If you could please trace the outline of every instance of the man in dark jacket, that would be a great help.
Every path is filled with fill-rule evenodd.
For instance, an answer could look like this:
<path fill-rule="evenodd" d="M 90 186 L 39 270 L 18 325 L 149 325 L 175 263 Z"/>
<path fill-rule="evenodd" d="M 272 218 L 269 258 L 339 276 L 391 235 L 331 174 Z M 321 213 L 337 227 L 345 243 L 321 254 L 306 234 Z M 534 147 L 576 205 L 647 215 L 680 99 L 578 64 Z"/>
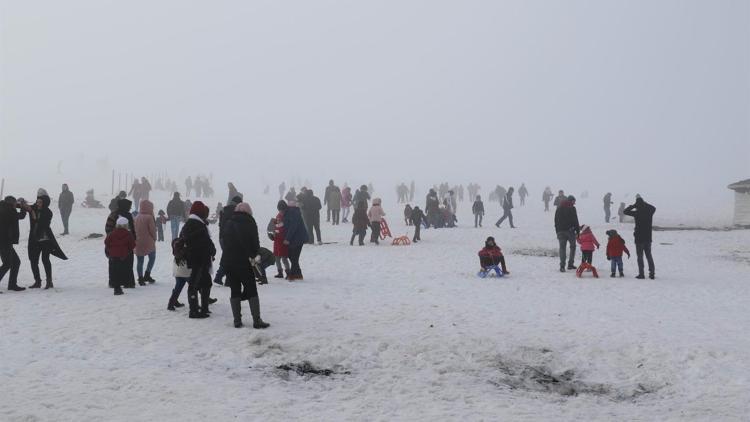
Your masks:
<path fill-rule="evenodd" d="M 414 226 L 414 233 L 412 241 L 415 243 L 421 241 L 420 233 L 421 231 L 421 227 L 422 223 L 425 218 L 423 211 L 417 206 L 415 206 L 412 211 L 411 215 L 411 219 Z"/>
<path fill-rule="evenodd" d="M 210 268 L 216 254 L 216 249 L 210 237 L 207 226 L 207 219 L 209 215 L 209 209 L 200 201 L 196 201 L 191 205 L 190 214 L 179 236 L 185 242 L 186 258 L 187 267 L 191 269 L 191 274 L 188 283 L 189 318 L 205 318 L 209 316 L 209 310 L 211 283 Z M 200 294 L 200 308 L 197 300 Z"/>
<path fill-rule="evenodd" d="M 314 244 L 313 231 L 314 230 L 319 245 L 322 244 L 320 226 L 320 211 L 322 208 L 321 202 L 319 198 L 315 196 L 312 189 L 308 189 L 305 193 L 303 200 L 302 208 L 304 215 L 302 216 L 307 227 L 308 243 L 310 244 Z"/>
<path fill-rule="evenodd" d="M 118 208 L 118 204 L 119 200 L 127 198 L 127 192 L 125 191 L 120 191 L 118 195 L 111 200 L 108 208 L 109 208 L 110 212 L 115 212 Z"/>
<path fill-rule="evenodd" d="M 171 232 L 173 241 L 178 237 L 180 224 L 183 220 L 185 215 L 185 203 L 181 200 L 179 192 L 174 192 L 173 197 L 169 202 L 167 206 L 167 213 L 170 224 Z"/>
<path fill-rule="evenodd" d="M 325 190 L 324 195 L 324 199 L 323 204 L 327 206 L 327 222 L 330 222 L 332 214 L 333 208 L 331 205 L 331 202 L 333 198 L 332 196 L 335 191 L 338 191 L 340 196 L 340 191 L 339 187 L 335 185 L 333 180 L 331 178 L 328 185 Z"/>
<path fill-rule="evenodd" d="M 22 291 L 26 289 L 17 285 L 17 278 L 20 266 L 20 259 L 15 250 L 14 245 L 18 244 L 20 235 L 19 225 L 19 221 L 25 218 L 26 214 L 26 210 L 19 204 L 13 196 L 7 196 L 0 204 L 0 258 L 2 262 L 0 269 L 0 282 L 9 270 L 10 272 L 8 284 L 8 290 L 15 291 Z"/>
<path fill-rule="evenodd" d="M 555 213 L 555 228 L 559 242 L 560 266 L 560 272 L 565 272 L 566 250 L 566 244 L 570 244 L 570 255 L 568 261 L 568 269 L 576 269 L 574 264 L 576 248 L 576 237 L 580 230 L 580 225 L 578 220 L 577 211 L 575 207 L 575 197 L 571 195 L 564 200 L 561 200 L 559 205 Z"/>
<path fill-rule="evenodd" d="M 496 222 L 496 227 L 499 228 L 503 221 L 507 218 L 509 221 L 511 229 L 516 227 L 513 224 L 513 215 L 512 217 L 513 201 L 512 196 L 514 192 L 514 188 L 510 187 L 507 191 L 505 197 L 501 199 L 503 212 L 503 216 Z"/>
<path fill-rule="evenodd" d="M 73 193 L 69 189 L 67 184 L 62 184 L 62 191 L 59 196 L 58 201 L 58 206 L 61 216 L 63 224 L 64 230 L 61 235 L 69 235 L 69 218 L 71 214 L 73 205 L 75 200 Z"/>
<path fill-rule="evenodd" d="M 230 301 L 235 327 L 239 328 L 243 326 L 241 316 L 241 304 L 244 299 L 249 301 L 254 328 L 266 328 L 270 325 L 266 323 L 260 317 L 259 302 L 255 277 L 252 267 L 255 262 L 260 263 L 261 258 L 259 252 L 260 248 L 257 224 L 252 215 L 252 211 L 248 203 L 238 203 L 235 208 L 230 219 L 225 224 L 223 231 L 223 252 L 220 264 L 227 270 L 227 282 L 231 289 L 231 296 Z"/>
<path fill-rule="evenodd" d="M 649 279 L 655 279 L 655 267 L 651 251 L 652 237 L 652 222 L 655 211 L 655 207 L 647 203 L 639 195 L 634 203 L 625 209 L 623 214 L 634 217 L 635 222 L 634 235 L 634 239 L 636 247 L 637 259 L 639 270 L 638 279 L 644 279 L 644 264 L 643 255 L 645 253 L 648 264 L 649 272 Z"/>
<path fill-rule="evenodd" d="M 224 251 L 223 235 L 224 237 L 224 229 L 226 225 L 231 219 L 237 205 L 242 202 L 242 196 L 236 195 L 230 199 L 230 202 L 219 212 L 218 219 L 220 248 Z M 223 279 L 226 274 L 226 269 L 223 264 L 224 260 L 222 259 L 216 272 L 213 282 L 219 285 L 223 285 Z"/>
<path fill-rule="evenodd" d="M 297 205 L 296 201 L 288 201 L 288 208 L 284 214 L 283 223 L 286 230 L 284 244 L 288 245 L 289 251 L 289 258 L 291 262 L 291 268 L 288 272 L 287 280 L 291 281 L 298 280 L 304 280 L 299 263 L 301 252 L 303 245 L 307 243 L 309 238 L 304 223 L 302 219 L 301 212 Z"/>

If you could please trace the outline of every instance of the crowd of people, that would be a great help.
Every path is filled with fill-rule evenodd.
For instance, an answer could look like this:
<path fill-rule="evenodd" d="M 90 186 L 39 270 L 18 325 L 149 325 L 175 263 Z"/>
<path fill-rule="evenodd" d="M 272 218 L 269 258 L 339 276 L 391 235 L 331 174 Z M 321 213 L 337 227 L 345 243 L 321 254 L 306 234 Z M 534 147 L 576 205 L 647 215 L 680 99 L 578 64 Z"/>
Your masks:
<path fill-rule="evenodd" d="M 267 283 L 265 268 L 276 265 L 276 278 L 297 281 L 303 280 L 300 258 L 304 244 L 323 244 L 321 233 L 321 210 L 326 207 L 326 222 L 334 226 L 349 222 L 351 208 L 352 235 L 349 244 L 363 246 L 369 228 L 371 244 L 378 244 L 385 216 L 382 197 L 371 198 L 372 186 L 363 184 L 354 191 L 345 183 L 341 189 L 330 179 L 321 201 L 310 188 L 303 187 L 296 193 L 294 186 L 284 193 L 285 183 L 280 184 L 276 216 L 269 221 L 266 234 L 273 243 L 273 251 L 260 247 L 258 227 L 250 205 L 232 183 L 227 184 L 229 195 L 226 205 L 219 204 L 213 218 L 208 207 L 201 201 L 183 200 L 179 191 L 175 191 L 165 209 L 157 212 L 149 196 L 151 185 L 145 177 L 134 181 L 129 192 L 122 191 L 110 201 L 105 227 L 104 249 L 108 264 L 109 284 L 115 295 L 124 295 L 124 290 L 155 283 L 152 273 L 156 260 L 156 242 L 164 240 L 163 225 L 170 224 L 174 285 L 167 303 L 168 311 L 184 306 L 178 299 L 187 284 L 188 317 L 205 318 L 210 315 L 209 306 L 217 300 L 210 297 L 212 284 L 228 286 L 231 290 L 230 301 L 235 327 L 242 327 L 241 302 L 248 301 L 254 328 L 265 328 L 269 325 L 261 319 L 257 285 Z M 42 288 L 39 260 L 43 264 L 47 289 L 53 288 L 51 256 L 66 259 L 51 230 L 52 213 L 50 196 L 41 188 L 33 205 L 9 195 L 0 204 L 0 281 L 9 272 L 8 290 L 25 291 L 18 283 L 20 260 L 15 249 L 20 237 L 19 222 L 29 217 L 28 254 L 34 280 L 30 288 Z M 554 224 L 559 246 L 560 272 L 576 269 L 575 260 L 577 245 L 581 248 L 581 263 L 593 263 L 593 253 L 601 246 L 591 228 L 578 222 L 575 198 L 561 190 L 555 196 L 548 186 L 541 196 L 547 212 L 551 201 L 555 208 Z M 451 189 L 446 182 L 430 189 L 425 198 L 425 211 L 409 204 L 414 198 L 415 187 L 413 181 L 408 187 L 404 182 L 396 187 L 397 203 L 404 203 L 404 223 L 414 229 L 412 242 L 419 242 L 422 228 L 456 227 L 456 210 L 464 195 L 463 184 Z M 653 207 L 638 196 L 634 204 L 620 207 L 620 221 L 628 215 L 635 221 L 634 241 L 638 264 L 638 278 L 645 279 L 647 263 L 649 278 L 655 279 L 654 261 L 651 252 Z M 611 276 L 624 276 L 623 255 L 631 256 L 625 241 L 615 230 L 607 230 L 606 256 L 611 263 Z M 494 238 L 489 237 L 479 254 L 482 271 L 493 269 L 509 275 L 504 257 Z M 511 228 L 515 228 L 512 211 L 515 188 L 498 186 L 491 192 L 500 202 L 503 213 L 495 225 L 499 228 L 507 220 Z M 58 198 L 58 205 L 64 229 L 62 235 L 69 235 L 69 221 L 74 202 L 73 194 L 65 183 Z M 474 227 L 481 227 L 485 211 L 478 184 L 470 183 L 466 189 L 473 198 Z M 186 193 L 211 193 L 207 178 L 196 177 L 195 181 L 186 184 Z M 611 219 L 612 194 L 608 193 L 603 198 L 605 223 Z M 213 244 L 209 227 L 218 222 L 219 248 Z M 517 192 L 522 206 L 529 194 L 523 183 Z"/>

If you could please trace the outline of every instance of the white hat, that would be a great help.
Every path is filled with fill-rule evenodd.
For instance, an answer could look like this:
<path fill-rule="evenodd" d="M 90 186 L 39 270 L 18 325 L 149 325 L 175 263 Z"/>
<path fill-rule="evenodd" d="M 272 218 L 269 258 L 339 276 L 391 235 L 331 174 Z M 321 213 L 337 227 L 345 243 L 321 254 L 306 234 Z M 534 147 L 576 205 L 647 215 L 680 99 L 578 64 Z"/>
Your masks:
<path fill-rule="evenodd" d="M 129 223 L 128 219 L 122 216 L 120 216 L 116 221 L 116 226 L 122 226 L 126 227 L 130 224 Z"/>

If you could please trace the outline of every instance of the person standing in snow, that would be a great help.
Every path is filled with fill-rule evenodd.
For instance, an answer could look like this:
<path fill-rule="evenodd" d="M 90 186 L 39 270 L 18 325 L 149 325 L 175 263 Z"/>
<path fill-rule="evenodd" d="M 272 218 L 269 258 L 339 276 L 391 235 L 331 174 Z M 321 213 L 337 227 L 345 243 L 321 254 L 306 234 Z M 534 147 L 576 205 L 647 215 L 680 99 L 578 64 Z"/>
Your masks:
<path fill-rule="evenodd" d="M 637 196 L 635 203 L 625 208 L 624 213 L 626 215 L 634 217 L 635 222 L 634 235 L 639 273 L 636 278 L 640 279 L 644 279 L 644 264 L 643 255 L 645 254 L 648 263 L 649 275 L 649 279 L 655 279 L 655 266 L 651 251 L 652 237 L 652 224 L 655 207 L 645 202 L 642 197 Z"/>
<path fill-rule="evenodd" d="M 351 188 L 345 184 L 341 196 L 342 220 L 345 224 L 349 222 L 348 218 L 350 213 L 350 209 L 352 204 L 352 197 Z"/>
<path fill-rule="evenodd" d="M 28 254 L 35 282 L 30 288 L 41 288 L 41 278 L 39 268 L 39 259 L 41 258 L 45 271 L 46 279 L 45 289 L 53 288 L 52 275 L 52 268 L 50 258 L 50 254 L 63 259 L 67 259 L 60 249 L 50 227 L 53 215 L 52 211 L 49 208 L 51 201 L 48 195 L 43 195 L 37 198 L 36 204 L 28 208 L 30 224 L 30 229 L 28 245 Z"/>
<path fill-rule="evenodd" d="M 118 201 L 117 208 L 108 217 L 105 226 L 105 233 L 108 235 L 113 232 L 116 228 L 119 217 L 124 217 L 128 222 L 128 229 L 136 240 L 137 237 L 133 217 L 130 211 L 132 204 L 130 200 L 122 198 Z M 135 279 L 132 275 L 132 269 L 134 261 L 133 253 L 131 254 L 125 259 L 129 261 L 129 266 L 131 269 L 130 273 L 131 277 L 127 280 L 123 280 L 121 286 L 125 288 L 135 288 Z"/>
<path fill-rule="evenodd" d="M 147 283 L 153 283 L 156 281 L 150 276 L 154 265 L 156 254 L 156 249 L 155 244 L 157 237 L 155 220 L 154 215 L 154 204 L 145 198 L 141 203 L 140 208 L 140 212 L 135 219 L 134 223 L 136 234 L 136 240 L 135 253 L 137 261 L 136 265 L 139 285 L 143 286 Z M 148 256 L 148 263 L 144 274 L 143 267 L 145 256 Z"/>
<path fill-rule="evenodd" d="M 424 214 L 421 209 L 417 206 L 415 206 L 412 211 L 411 218 L 412 222 L 414 226 L 414 233 L 412 241 L 415 243 L 421 241 L 420 232 L 421 234 L 421 227 L 423 222 L 426 218 Z"/>
<path fill-rule="evenodd" d="M 122 288 L 128 284 L 133 278 L 133 271 L 132 267 L 133 257 L 133 250 L 135 247 L 135 239 L 129 229 L 129 222 L 127 218 L 120 216 L 116 221 L 114 230 L 108 234 L 105 240 L 105 254 L 108 259 L 109 287 L 113 288 L 115 295 L 123 295 Z"/>
<path fill-rule="evenodd" d="M 0 258 L 2 262 L 0 269 L 0 282 L 3 279 L 6 273 L 10 272 L 8 283 L 8 291 L 22 291 L 26 288 L 18 286 L 17 281 L 18 274 L 20 267 L 20 259 L 14 247 L 19 243 L 20 234 L 19 221 L 25 219 L 27 212 L 23 201 L 17 201 L 15 197 L 11 196 L 6 196 L 0 204 Z"/>
<path fill-rule="evenodd" d="M 286 184 L 283 180 L 280 185 L 278 187 L 279 196 L 279 200 L 282 200 L 284 196 L 284 192 L 286 192 Z"/>
<path fill-rule="evenodd" d="M 150 197 L 150 192 L 152 191 L 152 187 L 148 179 L 145 176 L 141 178 L 141 200 L 148 200 Z"/>
<path fill-rule="evenodd" d="M 382 202 L 381 198 L 375 198 L 372 205 L 369 210 L 367 214 L 371 227 L 371 236 L 370 243 L 379 244 L 379 240 L 381 224 L 383 218 L 386 214 L 382 208 L 381 204 Z"/>
<path fill-rule="evenodd" d="M 606 257 L 611 263 L 611 277 L 614 278 L 618 269 L 620 277 L 624 277 L 623 264 L 622 256 L 625 252 L 630 260 L 630 252 L 626 246 L 623 238 L 618 234 L 616 230 L 608 230 L 606 233 L 608 237 L 608 242 L 606 252 Z"/>
<path fill-rule="evenodd" d="M 320 200 L 317 196 L 315 196 L 312 189 L 308 189 L 305 193 L 302 199 L 302 206 L 303 218 L 307 228 L 309 243 L 314 244 L 313 231 L 317 237 L 318 244 L 322 245 L 320 226 L 320 211 L 322 207 Z"/>
<path fill-rule="evenodd" d="M 350 245 L 354 244 L 355 237 L 358 237 L 359 246 L 363 246 L 367 228 L 369 226 L 370 222 L 367 216 L 367 207 L 366 202 L 362 201 L 357 203 L 352 219 L 352 226 L 353 224 L 352 235 L 350 241 Z"/>
<path fill-rule="evenodd" d="M 542 196 L 542 200 L 543 200 L 545 206 L 544 211 L 547 212 L 549 211 L 549 204 L 552 199 L 553 195 L 550 187 L 548 186 L 547 186 L 544 191 Z"/>
<path fill-rule="evenodd" d="M 168 220 L 164 211 L 165 210 L 159 210 L 156 218 L 157 238 L 157 242 L 164 242 L 164 226 Z"/>
<path fill-rule="evenodd" d="M 413 209 L 410 204 L 407 203 L 404 208 L 404 218 L 405 224 L 406 226 L 410 226 L 412 225 L 411 216 Z"/>
<path fill-rule="evenodd" d="M 327 205 L 327 222 L 331 222 L 332 209 L 329 203 L 331 193 L 338 190 L 340 194 L 340 189 L 335 185 L 333 180 L 331 179 L 329 183 L 324 192 L 324 198 L 323 205 Z"/>
<path fill-rule="evenodd" d="M 67 184 L 62 184 L 62 191 L 58 198 L 58 208 L 60 212 L 61 217 L 64 229 L 63 233 L 61 233 L 61 237 L 69 234 L 69 219 L 72 212 L 72 208 L 75 201 L 73 193 L 69 189 Z"/>
<path fill-rule="evenodd" d="M 286 238 L 286 230 L 284 226 L 284 215 L 289 207 L 284 200 L 280 200 L 277 204 L 277 208 L 278 214 L 272 221 L 273 226 L 269 228 L 272 234 L 273 246 L 273 252 L 277 269 L 277 274 L 274 278 L 284 278 L 284 269 L 288 275 L 290 270 L 289 255 L 289 246 L 283 242 Z"/>
<path fill-rule="evenodd" d="M 248 203 L 242 202 L 236 205 L 231 217 L 226 223 L 224 229 L 224 250 L 222 256 L 222 265 L 227 271 L 227 281 L 231 289 L 230 303 L 234 321 L 235 328 L 243 327 L 241 315 L 241 304 L 243 300 L 248 300 L 253 320 L 253 329 L 263 329 L 270 326 L 260 318 L 260 308 L 255 277 L 252 267 L 260 264 L 261 258 L 259 254 L 260 248 L 257 224 L 252 215 L 252 209 Z"/>
<path fill-rule="evenodd" d="M 297 205 L 296 200 L 288 201 L 288 208 L 285 212 L 283 222 L 286 231 L 283 243 L 289 247 L 289 258 L 291 262 L 291 268 L 286 279 L 289 281 L 303 280 L 303 277 L 299 262 L 303 246 L 308 242 L 308 235 L 302 219 L 301 212 Z"/>
<path fill-rule="evenodd" d="M 580 246 L 582 257 L 582 263 L 593 264 L 593 253 L 595 248 L 599 249 L 600 245 L 598 241 L 591 230 L 590 227 L 584 224 L 581 227 L 579 235 L 577 237 L 577 242 Z"/>
<path fill-rule="evenodd" d="M 170 226 L 172 238 L 172 242 L 178 237 L 180 225 L 184 219 L 185 211 L 185 203 L 181 200 L 179 192 L 173 192 L 173 198 L 169 202 L 167 206 L 167 216 L 170 222 Z"/>
<path fill-rule="evenodd" d="M 186 197 L 190 197 L 191 196 L 191 192 L 193 188 L 193 182 L 191 176 L 188 176 L 185 181 L 186 191 Z"/>
<path fill-rule="evenodd" d="M 612 194 L 613 193 L 607 192 L 603 198 L 603 207 L 605 215 L 605 222 L 608 223 L 610 222 L 611 210 L 611 206 L 613 203 L 611 200 Z"/>
<path fill-rule="evenodd" d="M 112 199 L 109 204 L 108 208 L 110 212 L 114 212 L 118 210 L 119 202 L 119 200 L 128 198 L 127 197 L 127 192 L 123 190 L 119 192 L 117 196 Z"/>
<path fill-rule="evenodd" d="M 520 205 L 523 206 L 525 205 L 525 199 L 528 195 L 529 194 L 527 188 L 525 187 L 525 183 L 522 183 L 521 187 L 519 189 Z"/>
<path fill-rule="evenodd" d="M 353 198 L 353 204 L 357 204 L 361 201 L 365 201 L 367 207 L 371 198 L 371 197 L 367 186 L 363 184 L 360 187 L 356 192 Z"/>
<path fill-rule="evenodd" d="M 482 222 L 485 211 L 483 203 L 480 195 L 476 195 L 475 201 L 472 206 L 472 212 L 475 218 L 475 228 L 482 227 Z"/>
<path fill-rule="evenodd" d="M 183 227 L 179 236 L 184 242 L 187 267 L 192 271 L 188 283 L 188 294 L 189 318 L 207 318 L 210 312 L 209 310 L 211 283 L 210 269 L 216 254 L 216 249 L 208 231 L 207 219 L 211 210 L 200 201 L 195 201 L 191 206 L 188 219 Z"/>
<path fill-rule="evenodd" d="M 555 207 L 559 207 L 567 198 L 563 190 L 559 190 L 558 193 L 557 197 L 555 197 L 553 204 Z"/>
<path fill-rule="evenodd" d="M 513 201 L 512 196 L 514 192 L 514 187 L 509 187 L 504 198 L 500 199 L 502 204 L 503 214 L 501 218 L 497 221 L 495 225 L 499 228 L 503 221 L 507 218 L 509 221 L 511 229 L 516 227 L 513 224 L 513 214 L 512 216 Z"/>
<path fill-rule="evenodd" d="M 135 205 L 135 211 L 137 212 L 139 211 L 138 207 L 140 206 L 140 202 L 142 195 L 142 188 L 141 183 L 139 179 L 135 178 L 133 182 L 130 190 L 127 196 L 131 196 Z"/>
<path fill-rule="evenodd" d="M 430 189 L 426 198 L 426 204 L 425 209 L 427 213 L 427 227 L 432 226 L 436 228 L 438 227 L 438 222 L 440 219 L 440 204 L 437 193 L 434 189 Z"/>
<path fill-rule="evenodd" d="M 576 239 L 580 229 L 577 213 L 575 206 L 575 197 L 571 195 L 565 199 L 561 201 L 555 212 L 555 228 L 559 244 L 560 272 L 565 272 L 566 251 L 566 247 L 569 243 L 570 251 L 570 255 L 568 259 L 568 269 L 577 269 L 574 264 L 576 247 Z"/>
<path fill-rule="evenodd" d="M 340 215 L 342 199 L 342 194 L 339 188 L 335 186 L 328 195 L 327 204 L 328 210 L 331 215 L 332 225 L 340 225 Z"/>
<path fill-rule="evenodd" d="M 227 205 L 222 210 L 218 215 L 219 237 L 219 241 L 220 247 L 223 251 L 223 233 L 226 223 L 231 219 L 237 204 L 243 202 L 242 195 L 238 195 L 231 198 Z M 223 285 L 223 279 L 226 273 L 226 269 L 222 264 L 223 260 L 221 260 L 213 280 L 214 284 Z"/>

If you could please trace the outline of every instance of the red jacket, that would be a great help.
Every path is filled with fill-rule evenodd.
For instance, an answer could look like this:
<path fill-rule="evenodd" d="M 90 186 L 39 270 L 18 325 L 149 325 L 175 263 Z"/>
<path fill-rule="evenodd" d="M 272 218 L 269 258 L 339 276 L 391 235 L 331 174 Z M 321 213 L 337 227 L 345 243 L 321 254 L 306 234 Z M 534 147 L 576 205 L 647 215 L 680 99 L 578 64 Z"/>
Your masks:
<path fill-rule="evenodd" d="M 607 246 L 607 253 L 606 251 L 608 257 L 621 257 L 624 251 L 630 257 L 630 253 L 628 249 L 625 245 L 625 241 L 618 235 L 609 238 Z"/>
<path fill-rule="evenodd" d="M 576 241 L 581 245 L 581 251 L 592 251 L 599 247 L 600 245 L 596 238 L 590 230 L 580 233 Z"/>
<path fill-rule="evenodd" d="M 478 254 L 481 257 L 497 258 L 503 256 L 501 249 L 497 246 L 495 246 L 490 248 L 486 247 L 480 250 Z"/>
<path fill-rule="evenodd" d="M 128 257 L 135 247 L 135 240 L 132 234 L 129 230 L 121 228 L 117 228 L 107 236 L 105 240 L 105 252 L 108 257 L 113 258 L 124 258 Z"/>

